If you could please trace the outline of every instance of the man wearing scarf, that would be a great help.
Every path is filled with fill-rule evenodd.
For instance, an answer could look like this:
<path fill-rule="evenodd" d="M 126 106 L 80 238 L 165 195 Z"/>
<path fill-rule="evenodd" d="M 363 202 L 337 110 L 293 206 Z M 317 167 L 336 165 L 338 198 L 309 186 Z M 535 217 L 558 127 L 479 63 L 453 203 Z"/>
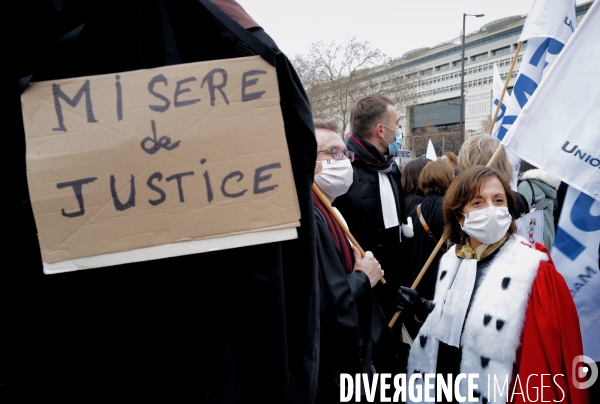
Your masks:
<path fill-rule="evenodd" d="M 347 136 L 347 149 L 355 153 L 353 164 L 353 182 L 347 193 L 336 199 L 334 204 L 346 218 L 350 231 L 365 251 L 371 250 L 385 272 L 386 284 L 377 286 L 374 290 L 378 300 L 389 321 L 397 309 L 395 303 L 396 293 L 400 285 L 411 286 L 415 276 L 408 265 L 404 266 L 401 245 L 402 237 L 412 237 L 412 223 L 407 216 L 400 178 L 401 174 L 391 155 L 399 149 L 399 118 L 391 100 L 383 96 L 369 95 L 358 100 L 351 110 L 350 123 L 351 132 Z"/>
<path fill-rule="evenodd" d="M 347 190 L 353 178 L 350 162 L 353 154 L 347 152 L 345 144 L 337 132 L 337 122 L 316 120 L 315 127 L 318 154 L 315 170 L 315 185 L 325 198 L 321 200 L 313 191 L 313 200 L 317 231 L 316 238 L 317 261 L 320 295 L 320 347 L 317 398 L 316 402 L 338 402 L 340 395 L 340 373 L 358 374 L 363 373 L 372 377 L 373 372 L 390 372 L 399 370 L 388 367 L 390 359 L 396 356 L 395 347 L 384 315 L 372 292 L 371 288 L 379 282 L 385 272 L 369 250 L 362 258 L 357 248 L 351 245 L 338 222 L 330 210 L 332 201 Z M 379 357 L 385 358 L 380 363 Z"/>

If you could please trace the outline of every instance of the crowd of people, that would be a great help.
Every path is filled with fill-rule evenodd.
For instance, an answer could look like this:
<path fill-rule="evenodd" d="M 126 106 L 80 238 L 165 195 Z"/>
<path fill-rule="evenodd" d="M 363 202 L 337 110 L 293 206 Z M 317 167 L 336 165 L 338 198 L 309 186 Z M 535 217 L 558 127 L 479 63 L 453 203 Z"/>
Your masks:
<path fill-rule="evenodd" d="M 358 100 L 351 110 L 350 129 L 343 142 L 335 121 L 315 120 L 318 151 L 315 172 L 315 193 L 324 193 L 327 210 L 317 196 L 313 196 L 318 227 L 318 257 L 321 288 L 321 363 L 326 365 L 326 372 L 319 375 L 317 401 L 332 402 L 340 393 L 339 377 L 341 373 L 373 375 L 378 372 L 440 374 L 453 380 L 460 373 L 478 373 L 480 389 L 475 392 L 479 402 L 487 403 L 493 392 L 485 388 L 487 374 L 510 379 L 511 392 L 516 380 L 542 373 L 567 375 L 569 362 L 583 351 L 576 309 L 565 282 L 554 266 L 545 243 L 531 243 L 517 234 L 514 220 L 555 196 L 558 184 L 540 171 L 520 174 L 519 193 L 509 186 L 514 171 L 503 151 L 486 167 L 500 142 L 488 135 L 474 136 L 464 143 L 457 156 L 450 152 L 435 162 L 421 156 L 399 168 L 392 157 L 397 150 L 398 117 L 391 100 L 379 95 L 369 95 Z M 560 401 L 562 391 L 568 402 L 585 402 L 588 397 L 563 377 L 547 395 Z M 440 242 L 441 246 L 415 289 L 412 284 Z M 345 227 L 366 251 L 363 258 L 343 233 Z M 398 310 L 403 316 L 389 329 L 386 325 Z M 529 179 L 532 187 L 530 193 L 522 184 Z M 460 385 L 461 392 L 466 393 L 466 383 Z M 379 282 L 385 274 L 386 284 Z"/>

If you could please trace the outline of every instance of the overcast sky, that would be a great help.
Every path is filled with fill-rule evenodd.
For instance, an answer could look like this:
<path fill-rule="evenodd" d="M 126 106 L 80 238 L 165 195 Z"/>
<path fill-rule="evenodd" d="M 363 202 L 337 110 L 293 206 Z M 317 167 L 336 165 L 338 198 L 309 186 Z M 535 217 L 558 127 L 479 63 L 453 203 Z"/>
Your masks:
<path fill-rule="evenodd" d="M 298 53 L 307 54 L 309 44 L 321 40 L 327 43 L 332 41 L 341 42 L 354 35 L 360 41 L 367 41 L 390 57 L 400 57 L 407 51 L 422 47 L 431 47 L 460 36 L 463 13 L 472 14 L 486 14 L 482 18 L 466 17 L 466 32 L 470 33 L 477 30 L 486 23 L 509 16 L 529 13 L 534 0 L 336 0 L 237 0 L 277 43 L 280 49 L 290 58 Z M 588 0 L 576 0 L 578 5 Z"/>

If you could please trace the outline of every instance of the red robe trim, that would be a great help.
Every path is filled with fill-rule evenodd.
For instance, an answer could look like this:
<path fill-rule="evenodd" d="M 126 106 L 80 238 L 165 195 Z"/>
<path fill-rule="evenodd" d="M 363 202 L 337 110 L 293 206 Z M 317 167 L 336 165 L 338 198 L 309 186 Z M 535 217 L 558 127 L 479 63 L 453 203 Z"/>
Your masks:
<path fill-rule="evenodd" d="M 535 402 L 537 397 L 537 403 L 543 401 L 579 404 L 589 404 L 589 390 L 575 388 L 572 379 L 572 361 L 578 356 L 583 354 L 583 349 L 578 316 L 574 302 L 564 278 L 556 270 L 553 262 L 542 261 L 532 287 L 526 312 L 520 347 L 517 352 L 517 358 L 510 393 L 511 402 L 517 404 Z M 512 394 L 518 374 L 521 386 L 517 385 L 515 393 L 521 392 L 520 386 L 523 394 Z M 549 254 L 545 247 L 537 242 L 536 249 Z"/>

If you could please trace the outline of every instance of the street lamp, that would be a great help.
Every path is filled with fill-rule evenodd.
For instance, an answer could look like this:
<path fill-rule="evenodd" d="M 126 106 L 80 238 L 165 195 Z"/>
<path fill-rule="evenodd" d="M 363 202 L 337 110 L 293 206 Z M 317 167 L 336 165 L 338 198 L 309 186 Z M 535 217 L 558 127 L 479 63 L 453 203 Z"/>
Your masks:
<path fill-rule="evenodd" d="M 460 145 L 464 144 L 464 122 L 465 118 L 464 84 L 464 70 L 465 48 L 465 24 L 466 16 L 474 16 L 477 18 L 483 17 L 485 14 L 476 14 L 478 15 L 470 14 L 463 14 L 463 19 L 462 42 L 462 46 L 461 69 L 461 78 L 460 113 Z"/>

